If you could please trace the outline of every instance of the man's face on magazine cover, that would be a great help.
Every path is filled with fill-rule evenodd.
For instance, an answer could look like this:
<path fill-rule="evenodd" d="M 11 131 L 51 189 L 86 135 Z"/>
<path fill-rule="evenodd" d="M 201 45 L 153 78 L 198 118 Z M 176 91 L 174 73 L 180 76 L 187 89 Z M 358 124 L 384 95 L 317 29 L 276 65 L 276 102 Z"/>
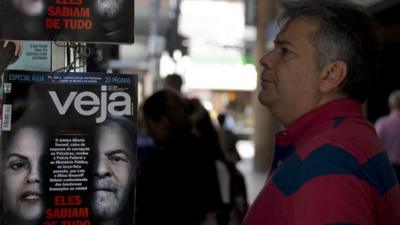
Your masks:
<path fill-rule="evenodd" d="M 24 220 L 34 220 L 39 219 L 43 212 L 44 206 L 43 194 L 41 188 L 41 176 L 39 167 L 41 158 L 43 154 L 45 145 L 45 135 L 39 129 L 30 127 L 25 127 L 16 132 L 10 141 L 10 144 L 4 155 L 3 171 L 5 210 L 17 217 Z"/>
<path fill-rule="evenodd" d="M 28 16 L 37 16 L 41 15 L 44 11 L 44 1 L 42 0 L 12 0 L 13 3 L 15 8 L 25 15 Z"/>
<path fill-rule="evenodd" d="M 99 14 L 103 16 L 108 18 L 112 18 L 118 15 L 122 8 L 124 0 L 97 0 L 95 4 L 97 10 Z"/>
<path fill-rule="evenodd" d="M 110 122 L 99 127 L 97 133 L 97 151 L 94 191 L 93 212 L 97 217 L 106 218 L 111 218 L 118 215 L 124 207 L 130 190 L 131 183 L 133 179 L 133 173 L 133 146 L 126 132 L 115 122 Z"/>

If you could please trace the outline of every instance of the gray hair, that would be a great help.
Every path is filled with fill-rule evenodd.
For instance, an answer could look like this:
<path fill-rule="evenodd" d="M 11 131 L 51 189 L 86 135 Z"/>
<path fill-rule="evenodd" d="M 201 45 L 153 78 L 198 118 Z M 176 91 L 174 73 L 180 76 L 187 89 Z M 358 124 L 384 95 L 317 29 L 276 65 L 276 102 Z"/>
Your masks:
<path fill-rule="evenodd" d="M 380 26 L 359 6 L 343 0 L 305 0 L 301 1 L 292 1 L 283 3 L 284 12 L 281 16 L 281 21 L 286 21 L 301 17 L 310 18 L 319 22 L 320 26 L 312 38 L 312 42 L 316 50 L 316 67 L 320 70 L 328 63 L 335 60 L 341 60 L 346 63 L 348 71 L 347 76 L 340 86 L 340 90 L 349 97 L 361 102 L 365 101 L 374 79 L 378 72 L 380 66 L 381 46 L 380 34 L 381 30 Z"/>
<path fill-rule="evenodd" d="M 394 109 L 396 109 L 400 110 L 400 89 L 393 91 L 390 95 L 388 101 L 389 105 Z"/>

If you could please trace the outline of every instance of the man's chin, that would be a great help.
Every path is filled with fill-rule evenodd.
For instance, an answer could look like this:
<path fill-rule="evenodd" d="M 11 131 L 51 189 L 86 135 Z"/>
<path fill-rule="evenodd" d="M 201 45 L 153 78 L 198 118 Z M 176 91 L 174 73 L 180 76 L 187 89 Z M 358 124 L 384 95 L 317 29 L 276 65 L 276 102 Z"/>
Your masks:
<path fill-rule="evenodd" d="M 95 213 L 97 217 L 106 218 L 111 218 L 115 216 L 118 214 L 120 206 L 119 207 L 118 201 L 114 192 L 104 191 L 97 191 L 94 196 L 94 203 L 93 201 L 94 207 L 94 213 Z"/>
<path fill-rule="evenodd" d="M 261 90 L 258 95 L 258 99 L 261 104 L 267 107 L 271 104 L 271 97 L 265 90 Z"/>
<path fill-rule="evenodd" d="M 117 202 L 116 193 L 111 191 L 101 190 L 99 190 L 94 193 L 94 198 L 96 203 L 102 205 L 106 205 L 112 202 Z"/>

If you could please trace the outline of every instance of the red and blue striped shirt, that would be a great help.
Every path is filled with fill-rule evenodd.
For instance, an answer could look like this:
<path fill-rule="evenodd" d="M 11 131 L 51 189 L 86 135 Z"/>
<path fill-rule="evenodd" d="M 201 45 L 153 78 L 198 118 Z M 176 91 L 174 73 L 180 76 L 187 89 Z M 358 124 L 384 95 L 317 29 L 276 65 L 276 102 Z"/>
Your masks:
<path fill-rule="evenodd" d="M 400 225 L 400 189 L 393 170 L 372 126 L 362 115 L 360 102 L 349 99 L 339 99 L 326 104 L 307 113 L 290 125 L 283 131 L 276 134 L 276 145 L 272 172 L 262 190 L 249 211 L 245 219 L 245 225 Z"/>

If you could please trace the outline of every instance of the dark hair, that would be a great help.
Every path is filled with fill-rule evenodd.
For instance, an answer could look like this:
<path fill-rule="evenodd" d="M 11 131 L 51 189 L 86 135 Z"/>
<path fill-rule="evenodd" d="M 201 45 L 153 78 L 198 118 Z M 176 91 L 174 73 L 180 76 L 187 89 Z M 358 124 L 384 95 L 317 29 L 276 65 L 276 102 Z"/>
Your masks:
<path fill-rule="evenodd" d="M 191 127 L 189 118 L 185 110 L 185 103 L 182 97 L 177 93 L 173 91 L 169 90 L 162 90 L 157 92 L 152 95 L 144 102 L 143 109 L 144 116 L 154 121 L 160 121 L 164 117 L 169 121 L 170 127 L 170 133 L 178 133 L 190 131 Z"/>
<path fill-rule="evenodd" d="M 190 117 L 194 129 L 194 133 L 200 137 L 203 143 L 207 145 L 207 148 L 204 150 L 209 152 L 206 153 L 214 160 L 218 159 L 223 160 L 225 163 L 227 160 L 222 148 L 223 148 L 221 144 L 220 137 L 216 128 L 213 123 L 208 111 L 201 103 L 199 99 L 195 98 L 186 100 L 186 110 Z"/>
<path fill-rule="evenodd" d="M 167 76 L 164 81 L 164 86 L 168 88 L 171 88 L 177 91 L 180 91 L 183 84 L 183 80 L 181 76 L 177 74 L 171 74 Z"/>
<path fill-rule="evenodd" d="M 221 127 L 224 125 L 226 119 L 226 115 L 222 113 L 218 115 L 217 118 L 218 122 Z"/>
<path fill-rule="evenodd" d="M 341 60 L 345 62 L 347 66 L 347 76 L 340 86 L 340 90 L 351 98 L 364 103 L 370 90 L 374 79 L 379 72 L 380 66 L 381 51 L 382 47 L 380 34 L 382 29 L 373 18 L 368 15 L 360 6 L 343 0 L 305 0 L 303 1 L 292 1 L 283 3 L 284 11 L 281 17 L 281 21 L 303 17 L 310 18 L 319 22 L 320 26 L 313 37 L 313 44 L 316 49 L 316 54 L 317 68 L 320 69 L 327 63 L 334 60 Z"/>
<path fill-rule="evenodd" d="M 136 144 L 137 128 L 134 122 L 128 118 L 124 116 L 115 116 L 108 114 L 106 120 L 102 123 L 97 124 L 98 129 L 102 127 L 112 126 L 114 124 L 118 126 L 123 132 L 123 140 L 127 142 L 125 143 L 129 146 L 132 147 L 132 154 L 136 156 L 136 147 L 135 149 Z"/>

